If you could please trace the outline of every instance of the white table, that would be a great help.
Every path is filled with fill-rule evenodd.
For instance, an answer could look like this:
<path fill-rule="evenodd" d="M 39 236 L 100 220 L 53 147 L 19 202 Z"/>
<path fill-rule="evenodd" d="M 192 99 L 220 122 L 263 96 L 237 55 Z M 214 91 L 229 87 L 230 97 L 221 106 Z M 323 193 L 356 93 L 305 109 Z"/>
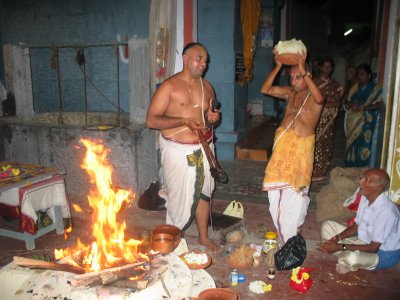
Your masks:
<path fill-rule="evenodd" d="M 65 189 L 64 176 L 49 172 L 45 172 L 40 174 L 35 174 L 31 176 L 22 177 L 14 182 L 0 187 L 0 201 L 1 215 L 6 217 L 8 212 L 11 212 L 11 217 L 20 217 L 20 231 L 5 229 L 0 229 L 0 236 L 26 241 L 25 242 L 27 250 L 32 250 L 36 247 L 34 240 L 53 230 L 60 234 L 64 232 L 63 218 L 70 218 L 70 213 L 68 201 L 68 196 Z M 36 224 L 37 218 L 36 211 L 45 210 L 54 223 L 44 228 L 37 229 Z M 20 164 L 22 166 L 29 166 Z"/>

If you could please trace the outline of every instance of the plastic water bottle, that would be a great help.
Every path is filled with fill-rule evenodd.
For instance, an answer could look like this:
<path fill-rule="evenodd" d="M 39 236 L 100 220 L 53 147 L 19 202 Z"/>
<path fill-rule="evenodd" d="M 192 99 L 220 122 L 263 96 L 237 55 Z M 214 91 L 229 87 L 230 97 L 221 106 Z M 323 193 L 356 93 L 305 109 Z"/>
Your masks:
<path fill-rule="evenodd" d="M 236 269 L 235 269 L 231 272 L 230 277 L 230 281 L 232 286 L 237 286 L 238 284 L 239 279 L 239 275 Z"/>

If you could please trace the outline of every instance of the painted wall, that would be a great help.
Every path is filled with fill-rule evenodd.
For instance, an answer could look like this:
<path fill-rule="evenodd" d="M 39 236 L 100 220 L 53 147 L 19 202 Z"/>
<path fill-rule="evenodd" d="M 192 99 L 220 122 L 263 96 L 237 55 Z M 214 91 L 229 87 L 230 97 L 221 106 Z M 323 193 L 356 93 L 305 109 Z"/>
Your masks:
<path fill-rule="evenodd" d="M 3 47 L 1 46 L 0 49 L 0 83 L 1 81 L 3 85 L 5 85 L 5 81 L 4 66 L 4 62 L 2 58 L 3 56 Z M 1 20 L 3 19 L 1 15 L 2 15 L 0 12 L 0 45 L 2 45 L 3 45 L 2 32 L 2 22 Z M 1 4 L 0 3 L 0 8 L 1 8 Z M 0 10 L 1 12 L 1 9 Z"/>
<path fill-rule="evenodd" d="M 261 0 L 261 12 L 257 42 L 257 49 L 254 56 L 253 65 L 253 71 L 254 79 L 249 83 L 248 90 L 248 102 L 261 101 L 263 105 L 263 115 L 273 116 L 275 115 L 273 98 L 260 93 L 261 87 L 268 73 L 271 72 L 274 65 L 273 52 L 273 45 L 271 46 L 267 43 L 267 39 L 263 39 L 263 32 L 266 33 L 275 26 L 275 20 L 273 20 L 274 11 L 273 6 L 273 0 Z M 274 38 L 272 34 L 272 39 Z"/>
<path fill-rule="evenodd" d="M 245 128 L 247 115 L 248 93 L 248 86 L 247 82 L 242 88 L 239 84 L 234 83 L 235 95 L 234 102 L 235 108 L 234 121 L 234 130 L 238 131 L 238 140 L 240 141 L 242 137 L 243 133 L 243 129 Z M 240 19 L 240 1 L 236 1 L 234 12 L 235 13 L 234 18 L 235 22 L 234 23 L 234 56 L 237 53 L 243 53 L 243 42 L 242 25 Z"/>
<path fill-rule="evenodd" d="M 235 147 L 237 142 L 244 138 L 247 133 L 246 123 L 247 117 L 247 106 L 253 97 L 263 97 L 259 92 L 262 83 L 268 70 L 272 68 L 272 53 L 271 48 L 265 48 L 257 50 L 254 62 L 254 79 L 242 87 L 235 83 L 235 54 L 243 52 L 243 45 L 242 30 L 240 18 L 240 0 L 230 1 L 226 1 L 198 0 L 198 40 L 206 46 L 210 55 L 210 62 L 208 71 L 206 77 L 214 86 L 218 98 L 222 105 L 222 123 L 217 129 L 217 153 L 220 160 L 233 160 L 235 155 Z M 274 0 L 261 0 L 262 7 L 272 7 Z M 262 43 L 259 38 L 258 43 Z"/>
<path fill-rule="evenodd" d="M 235 90 L 234 76 L 235 60 L 234 45 L 236 33 L 238 28 L 236 24 L 241 19 L 237 19 L 237 11 L 240 0 L 228 1 L 198 0 L 198 41 L 205 45 L 209 53 L 210 61 L 206 77 L 213 85 L 218 99 L 221 103 L 222 121 L 220 125 L 217 129 L 217 153 L 220 160 L 230 160 L 234 159 L 234 147 L 237 140 L 237 134 L 235 126 L 237 122 L 241 123 L 240 116 L 236 121 L 235 114 L 236 105 L 240 106 L 236 93 L 240 92 Z"/>
<path fill-rule="evenodd" d="M 387 153 L 382 157 L 381 166 L 386 169 L 391 179 L 389 194 L 392 200 L 398 205 L 400 205 L 400 117 L 399 113 L 400 85 L 400 41 L 397 33 L 399 28 L 398 20 L 399 12 L 399 5 L 398 1 L 390 1 L 388 37 L 388 42 L 386 50 L 385 69 L 387 71 L 384 78 L 383 87 L 383 94 L 388 95 L 386 99 L 384 99 L 388 108 L 386 116 L 386 120 L 391 120 L 391 124 L 385 123 L 385 129 L 384 150 L 387 149 Z"/>
<path fill-rule="evenodd" d="M 100 1 L 92 0 L 82 1 L 78 0 L 64 1 L 56 1 L 46 0 L 38 1 L 30 0 L 12 1 L 6 0 L 0 3 L 1 37 L 2 43 L 23 43 L 29 46 L 40 47 L 31 49 L 32 76 L 34 95 L 34 107 L 36 112 L 56 111 L 58 107 L 57 90 L 57 72 L 52 68 L 51 59 L 52 52 L 50 48 L 41 48 L 54 45 L 73 46 L 85 45 L 94 47 L 85 48 L 86 72 L 90 81 L 87 86 L 88 109 L 94 111 L 116 111 L 117 95 L 117 59 L 112 45 L 116 42 L 116 34 L 120 33 L 124 40 L 126 35 L 144 37 L 148 37 L 148 18 L 150 6 L 150 0 L 121 0 L 117 1 L 105 0 Z M 83 110 L 84 104 L 84 88 L 83 73 L 76 61 L 77 48 L 60 48 L 59 55 L 59 64 L 63 105 L 63 109 L 67 111 L 76 111 Z M 119 63 L 120 80 L 119 84 L 121 106 L 124 111 L 129 111 L 129 99 L 128 68 L 127 64 Z M 99 46 L 106 44 L 112 46 Z"/>
<path fill-rule="evenodd" d="M 31 50 L 34 99 L 34 108 L 37 113 L 59 110 L 59 103 L 57 89 L 57 72 L 51 67 L 52 48 L 40 48 L 44 46 L 49 47 L 54 44 L 59 46 L 92 45 L 84 50 L 86 71 L 88 75 L 87 89 L 88 109 L 94 111 L 116 111 L 117 83 L 117 67 L 113 47 L 99 46 L 116 42 L 116 34 L 132 36 L 148 37 L 148 19 L 151 0 L 121 0 L 117 2 L 109 0 L 81 0 L 59 1 L 44 0 L 40 1 L 28 0 L 13 1 L 3 0 L 0 4 L 0 38 L 3 43 L 24 43 L 29 46 L 37 47 Z M 248 84 L 243 88 L 235 84 L 235 52 L 242 52 L 242 38 L 240 18 L 240 0 L 198 0 L 198 41 L 204 43 L 209 52 L 210 62 L 206 78 L 213 84 L 218 98 L 222 105 L 223 116 L 221 125 L 217 129 L 217 154 L 220 160 L 234 160 L 234 149 L 237 142 L 245 135 L 246 111 L 248 100 Z M 82 111 L 84 107 L 84 78 L 82 70 L 76 62 L 77 48 L 66 48 L 59 49 L 59 64 L 61 83 L 61 97 L 64 111 Z M 129 103 L 128 66 L 119 62 L 119 76 L 120 100 L 123 111 L 129 112 Z M 269 63 L 261 68 L 262 80 Z M 255 90 L 259 90 L 259 78 L 253 85 Z M 3 59 L 0 65 L 3 72 Z M 272 0 L 263 0 L 263 2 L 272 2 Z"/>

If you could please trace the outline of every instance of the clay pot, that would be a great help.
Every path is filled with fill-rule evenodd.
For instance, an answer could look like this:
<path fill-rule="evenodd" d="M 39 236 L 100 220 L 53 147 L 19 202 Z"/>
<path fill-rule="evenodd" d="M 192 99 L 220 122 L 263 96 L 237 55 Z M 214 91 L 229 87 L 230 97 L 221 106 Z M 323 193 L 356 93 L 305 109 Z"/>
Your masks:
<path fill-rule="evenodd" d="M 212 288 L 202 291 L 199 295 L 199 299 L 202 300 L 217 300 L 215 299 L 224 300 L 237 300 L 238 296 L 235 291 L 232 290 L 227 288 Z"/>
<path fill-rule="evenodd" d="M 165 254 L 173 251 L 179 245 L 181 238 L 181 230 L 177 227 L 173 225 L 166 224 L 164 225 L 159 225 L 155 227 L 152 231 L 152 249 L 160 252 Z"/>

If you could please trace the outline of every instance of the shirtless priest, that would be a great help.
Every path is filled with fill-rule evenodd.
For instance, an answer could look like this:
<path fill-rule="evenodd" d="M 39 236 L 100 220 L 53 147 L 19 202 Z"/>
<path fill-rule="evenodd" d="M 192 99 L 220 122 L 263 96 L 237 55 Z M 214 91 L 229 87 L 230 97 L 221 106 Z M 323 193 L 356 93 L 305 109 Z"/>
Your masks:
<path fill-rule="evenodd" d="M 275 55 L 276 66 L 267 77 L 262 85 L 261 92 L 287 101 L 284 118 L 275 134 L 273 152 L 265 171 L 263 190 L 268 192 L 269 208 L 274 224 L 283 243 L 297 234 L 305 220 L 309 202 L 308 192 L 312 174 L 314 154 L 315 131 L 323 106 L 323 97 L 311 77 L 305 66 L 306 52 L 296 56 L 296 64 L 291 67 L 290 74 L 291 86 L 272 86 L 273 82 L 282 66 L 279 56 Z"/>
<path fill-rule="evenodd" d="M 147 127 L 161 130 L 160 139 L 161 161 L 166 188 L 168 193 L 166 203 L 167 214 L 166 219 L 166 224 L 172 224 L 178 227 L 184 232 L 196 218 L 199 235 L 199 242 L 212 251 L 220 251 L 220 246 L 208 238 L 208 221 L 210 209 L 210 200 L 215 184 L 210 172 L 210 167 L 196 131 L 201 129 L 211 148 L 213 151 L 213 125 L 220 120 L 220 113 L 218 109 L 213 111 L 211 105 L 212 101 L 215 97 L 213 88 L 209 82 L 201 77 L 208 64 L 208 55 L 204 46 L 199 43 L 190 43 L 183 50 L 183 70 L 164 81 L 153 96 L 147 114 Z"/>

